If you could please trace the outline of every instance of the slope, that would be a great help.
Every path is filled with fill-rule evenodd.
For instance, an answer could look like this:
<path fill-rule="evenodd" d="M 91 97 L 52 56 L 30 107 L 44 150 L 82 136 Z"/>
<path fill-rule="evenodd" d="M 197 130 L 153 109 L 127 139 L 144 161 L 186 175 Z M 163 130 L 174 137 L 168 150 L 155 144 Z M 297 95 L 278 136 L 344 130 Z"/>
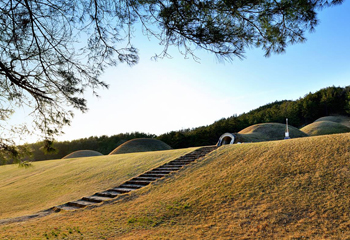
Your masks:
<path fill-rule="evenodd" d="M 124 154 L 83 158 L 74 158 L 35 162 L 33 163 L 33 167 L 28 169 L 18 168 L 18 165 L 10 165 L 0 166 L 0 219 L 25 215 L 33 213 L 70 201 L 75 200 L 83 196 L 92 194 L 98 191 L 110 188 L 146 171 L 194 150 L 194 147 L 189 149 L 173 150 L 143 153 Z"/>
<path fill-rule="evenodd" d="M 163 180 L 127 195 L 110 204 L 91 209 L 54 215 L 20 224 L 5 225 L 0 227 L 0 238 L 6 239 L 23 237 L 30 238 L 65 239 L 210 239 L 327 239 L 347 239 L 350 234 L 350 175 L 350 134 L 338 134 L 325 136 L 238 145 L 226 145 L 213 152 L 197 163 Z"/>

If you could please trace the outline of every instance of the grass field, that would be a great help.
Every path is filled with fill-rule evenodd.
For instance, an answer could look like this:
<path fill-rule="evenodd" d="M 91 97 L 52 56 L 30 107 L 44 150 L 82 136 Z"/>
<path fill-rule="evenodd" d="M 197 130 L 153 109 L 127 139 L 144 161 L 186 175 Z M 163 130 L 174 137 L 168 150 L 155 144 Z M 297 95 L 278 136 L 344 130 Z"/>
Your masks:
<path fill-rule="evenodd" d="M 0 219 L 19 216 L 34 213 L 38 211 L 47 209 L 51 207 L 89 195 L 99 191 L 114 187 L 128 179 L 141 173 L 149 169 L 171 160 L 194 150 L 192 147 L 188 149 L 163 151 L 155 152 L 113 155 L 84 158 L 73 158 L 47 161 L 33 162 L 33 167 L 26 169 L 22 168 L 18 168 L 18 165 L 8 165 L 0 166 Z"/>
<path fill-rule="evenodd" d="M 279 141 L 234 145 L 226 145 L 211 153 L 200 161 L 173 175 L 152 185 L 126 195 L 115 202 L 96 208 L 56 214 L 26 222 L 0 226 L 0 239 L 150 239 L 350 239 L 350 134 L 336 134 L 319 137 L 311 137 Z"/>

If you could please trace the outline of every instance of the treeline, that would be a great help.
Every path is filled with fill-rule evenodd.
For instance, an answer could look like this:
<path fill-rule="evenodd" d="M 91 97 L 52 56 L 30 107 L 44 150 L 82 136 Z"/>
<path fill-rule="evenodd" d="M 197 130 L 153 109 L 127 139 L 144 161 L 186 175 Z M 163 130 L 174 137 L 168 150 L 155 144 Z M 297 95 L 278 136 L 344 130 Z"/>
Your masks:
<path fill-rule="evenodd" d="M 136 138 L 155 138 L 157 135 L 137 132 L 132 133 L 126 133 L 115 135 L 109 137 L 104 135 L 104 136 L 97 137 L 95 136 L 71 141 L 55 142 L 53 146 L 56 150 L 56 153 L 50 154 L 45 154 L 39 149 L 43 146 L 43 142 L 38 142 L 34 144 L 29 145 L 33 151 L 33 155 L 32 160 L 37 161 L 52 159 L 59 159 L 75 151 L 80 150 L 94 150 L 106 155 L 113 151 L 117 147 L 127 141 Z"/>
<path fill-rule="evenodd" d="M 79 150 L 94 150 L 104 154 L 109 154 L 112 150 L 126 141 L 136 138 L 156 138 L 168 144 L 173 148 L 182 148 L 198 146 L 212 145 L 216 143 L 221 135 L 226 132 L 234 133 L 254 124 L 272 122 L 285 123 L 285 119 L 289 118 L 289 124 L 299 128 L 312 122 L 321 117 L 329 115 L 350 115 L 350 86 L 345 88 L 337 87 L 329 87 L 318 91 L 314 93 L 310 93 L 295 101 L 283 100 L 285 101 L 277 101 L 263 106 L 249 112 L 221 119 L 208 126 L 204 126 L 192 129 L 188 129 L 166 133 L 159 136 L 152 134 L 138 133 L 140 132 L 120 134 L 108 137 L 109 136 L 93 137 L 85 138 L 72 141 L 55 142 L 54 147 L 59 151 L 52 155 L 45 155 L 40 149 L 42 143 L 31 144 L 33 151 L 35 161 L 50 159 L 58 159 L 63 157 L 72 152 Z"/>
<path fill-rule="evenodd" d="M 284 123 L 287 117 L 289 120 L 289 124 L 298 128 L 313 122 L 318 118 L 330 115 L 350 115 L 350 86 L 344 88 L 332 86 L 318 91 L 314 93 L 310 93 L 295 101 L 284 100 L 268 104 L 251 111 L 238 116 L 234 115 L 230 117 L 221 119 L 210 125 L 196 128 L 170 132 L 156 137 L 165 142 L 174 148 L 182 148 L 192 146 L 197 146 L 212 145 L 216 143 L 221 135 L 226 132 L 234 133 L 254 124 L 271 122 Z"/>

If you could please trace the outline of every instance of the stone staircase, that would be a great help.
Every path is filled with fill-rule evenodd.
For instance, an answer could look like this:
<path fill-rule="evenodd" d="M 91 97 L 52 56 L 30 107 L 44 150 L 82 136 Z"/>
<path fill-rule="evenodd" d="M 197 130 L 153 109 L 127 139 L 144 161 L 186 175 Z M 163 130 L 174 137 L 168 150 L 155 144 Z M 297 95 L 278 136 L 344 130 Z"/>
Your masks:
<path fill-rule="evenodd" d="M 121 195 L 141 188 L 148 185 L 153 182 L 168 175 L 173 172 L 175 172 L 187 165 L 200 158 L 204 156 L 218 147 L 216 146 L 206 146 L 208 147 L 203 147 L 160 166 L 131 179 L 116 187 L 107 190 L 102 192 L 98 192 L 90 196 L 84 197 L 78 200 L 69 202 L 62 205 L 57 206 L 53 207 L 54 211 L 59 211 L 64 210 L 68 211 L 83 208 L 88 206 L 95 205 L 99 204 L 105 201 L 111 200 L 116 197 Z"/>

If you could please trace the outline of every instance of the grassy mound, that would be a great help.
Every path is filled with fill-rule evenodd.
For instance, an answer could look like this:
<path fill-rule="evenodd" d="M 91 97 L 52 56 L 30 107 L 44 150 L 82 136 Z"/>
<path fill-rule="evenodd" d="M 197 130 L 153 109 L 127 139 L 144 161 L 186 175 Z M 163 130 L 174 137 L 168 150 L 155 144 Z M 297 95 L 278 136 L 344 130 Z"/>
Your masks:
<path fill-rule="evenodd" d="M 84 210 L 71 213 L 61 213 L 23 223 L 0 226 L 0 238 L 25 238 L 73 239 L 77 238 L 90 239 L 292 239 L 347 239 L 350 234 L 350 174 L 350 133 L 324 136 L 238 145 L 225 145 L 195 164 L 163 180 L 127 195 L 114 203 L 89 210 Z"/>
<path fill-rule="evenodd" d="M 112 151 L 109 155 L 116 154 L 129 153 L 140 152 L 157 151 L 164 150 L 168 150 L 172 148 L 167 144 L 161 141 L 156 139 L 144 138 L 140 138 L 138 139 L 133 139 L 122 144 Z"/>
<path fill-rule="evenodd" d="M 325 135 L 330 134 L 343 133 L 350 132 L 350 127 L 348 127 L 342 124 L 336 122 L 330 121 L 320 121 L 318 120 L 300 129 L 302 131 L 311 136 Z"/>
<path fill-rule="evenodd" d="M 146 171 L 194 150 L 195 148 L 164 151 L 106 156 L 42 161 L 32 163 L 33 167 L 28 169 L 20 168 L 16 164 L 0 166 L 0 219 L 25 215 L 49 208 L 69 201 L 76 200 L 84 196 L 87 196 L 99 191 L 114 187 L 129 179 Z"/>
<path fill-rule="evenodd" d="M 276 140 L 280 140 L 284 139 L 286 126 L 285 124 L 275 123 L 261 123 L 263 124 L 258 124 L 250 126 L 242 130 L 236 134 L 237 138 L 236 142 L 256 142 Z M 293 126 L 289 126 L 290 138 L 294 138 L 304 137 L 308 135 Z"/>
<path fill-rule="evenodd" d="M 63 159 L 71 158 L 88 157 L 96 156 L 100 156 L 104 155 L 99 152 L 91 150 L 78 150 L 80 151 L 76 151 L 69 154 L 62 158 Z"/>
<path fill-rule="evenodd" d="M 348 127 L 350 127 L 350 117 L 344 116 L 325 116 L 327 117 L 323 117 L 316 120 L 315 122 L 322 121 L 328 121 L 338 123 L 344 125 Z"/>

